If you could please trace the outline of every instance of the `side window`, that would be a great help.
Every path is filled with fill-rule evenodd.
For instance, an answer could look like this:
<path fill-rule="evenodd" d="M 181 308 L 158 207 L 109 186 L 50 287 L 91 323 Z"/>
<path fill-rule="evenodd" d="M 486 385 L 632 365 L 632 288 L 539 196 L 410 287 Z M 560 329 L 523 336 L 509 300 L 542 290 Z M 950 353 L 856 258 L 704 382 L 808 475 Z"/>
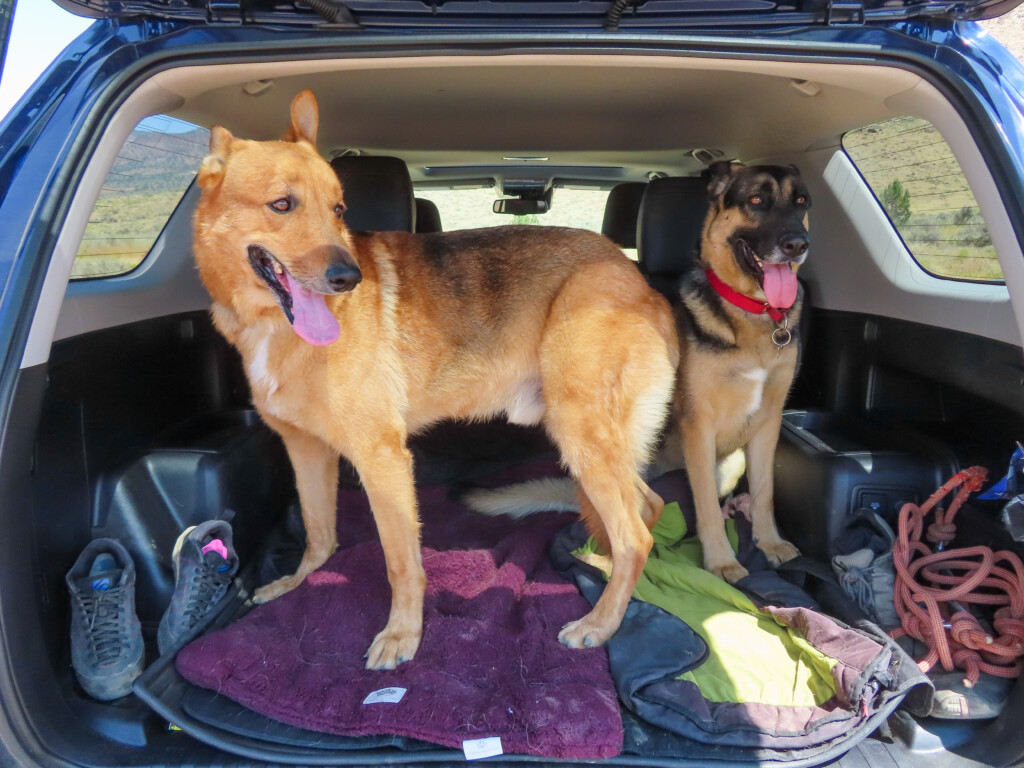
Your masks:
<path fill-rule="evenodd" d="M 191 183 L 208 148 L 209 132 L 205 129 L 165 115 L 155 115 L 142 120 L 130 134 L 109 171 L 88 223 L 73 266 L 72 279 L 106 277 L 123 274 L 132 270 L 143 261 L 176 206 Z"/>
<path fill-rule="evenodd" d="M 1003 277 L 990 235 L 960 166 L 937 129 L 925 120 L 906 116 L 851 131 L 843 136 L 842 146 L 885 210 L 913 257 L 924 270 L 938 277 L 974 281 L 1002 281 Z"/>

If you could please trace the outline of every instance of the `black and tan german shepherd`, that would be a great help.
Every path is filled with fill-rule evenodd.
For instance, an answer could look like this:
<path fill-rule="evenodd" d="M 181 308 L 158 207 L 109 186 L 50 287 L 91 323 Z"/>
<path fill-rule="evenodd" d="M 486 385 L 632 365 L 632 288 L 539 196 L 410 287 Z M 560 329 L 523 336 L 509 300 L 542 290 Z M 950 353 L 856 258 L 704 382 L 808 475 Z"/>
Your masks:
<path fill-rule="evenodd" d="M 681 452 L 693 490 L 705 567 L 731 583 L 748 574 L 737 560 L 726 538 L 715 477 L 717 462 L 740 448 L 745 451 L 753 533 L 759 547 L 775 565 L 795 557 L 799 551 L 777 533 L 773 507 L 773 464 L 785 400 L 795 374 L 800 351 L 799 322 L 803 294 L 796 273 L 809 254 L 808 219 L 811 197 L 796 167 L 746 166 L 722 161 L 707 170 L 709 206 L 696 265 L 684 282 L 676 311 L 682 358 L 665 452 Z"/>
<path fill-rule="evenodd" d="M 748 574 L 736 559 L 725 534 L 716 479 L 717 463 L 740 449 L 745 450 L 753 529 L 758 545 L 775 565 L 798 555 L 798 550 L 778 535 L 773 512 L 773 459 L 781 425 L 783 404 L 796 372 L 800 343 L 798 328 L 803 294 L 795 274 L 808 255 L 809 193 L 796 167 L 752 166 L 723 162 L 714 164 L 705 172 L 709 203 L 696 264 L 684 280 L 675 310 L 681 353 L 672 413 L 655 467 L 663 470 L 685 465 L 694 494 L 705 567 L 731 583 Z M 480 513 L 522 515 L 545 510 L 575 509 L 572 488 L 557 480 L 468 493 L 464 500 Z"/>

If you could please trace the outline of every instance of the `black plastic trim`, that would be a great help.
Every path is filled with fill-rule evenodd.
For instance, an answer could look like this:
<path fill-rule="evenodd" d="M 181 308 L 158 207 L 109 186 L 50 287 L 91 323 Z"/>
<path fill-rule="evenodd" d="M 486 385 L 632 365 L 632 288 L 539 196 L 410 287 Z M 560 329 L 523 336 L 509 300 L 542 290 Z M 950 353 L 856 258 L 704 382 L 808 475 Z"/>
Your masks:
<path fill-rule="evenodd" d="M 665 28 L 754 27 L 761 29 L 786 26 L 831 25 L 850 21 L 882 23 L 917 18 L 967 20 L 993 18 L 1013 10 L 1022 0 L 976 0 L 961 2 L 926 0 L 898 3 L 887 0 L 847 3 L 830 0 L 651 0 L 627 4 L 626 0 L 527 0 L 495 2 L 472 0 L 312 0 L 290 3 L 271 0 L 243 3 L 233 0 L 195 0 L 171 3 L 160 0 L 92 1 L 86 0 L 54 0 L 69 12 L 94 18 L 115 17 L 187 21 L 193 23 L 269 23 L 312 26 L 332 26 L 348 29 L 383 27 L 412 29 L 444 26 L 492 30 L 503 25 L 618 30 L 624 27 Z"/>

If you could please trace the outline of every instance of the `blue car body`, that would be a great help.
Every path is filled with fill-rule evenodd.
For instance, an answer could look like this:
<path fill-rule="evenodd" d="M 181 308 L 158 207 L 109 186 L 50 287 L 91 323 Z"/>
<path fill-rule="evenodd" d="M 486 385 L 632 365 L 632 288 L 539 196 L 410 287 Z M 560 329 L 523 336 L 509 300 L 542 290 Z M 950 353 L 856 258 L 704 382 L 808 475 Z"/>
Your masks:
<path fill-rule="evenodd" d="M 141 83 L 161 71 L 182 65 L 334 57 L 569 51 L 611 56 L 652 52 L 683 56 L 756 58 L 760 61 L 879 64 L 916 73 L 940 91 L 968 126 L 996 186 L 1017 239 L 1024 244 L 1024 66 L 975 21 L 1012 9 L 1018 3 L 767 3 L 761 11 L 743 12 L 748 3 L 722 3 L 712 10 L 656 0 L 609 15 L 615 2 L 483 3 L 356 2 L 331 5 L 340 15 L 330 24 L 300 3 L 161 2 L 111 3 L 109 8 L 63 0 L 68 10 L 99 18 L 59 56 L 0 124 L 0 424 L 4 424 L 3 450 L 11 450 L 12 441 L 29 439 L 6 428 L 19 417 L 18 382 L 34 315 L 60 231 L 82 176 L 115 111 Z M 11 669 L 19 660 L 6 655 L 0 642 L 0 764 L 66 765 L 70 746 L 49 749 L 26 720 Z M 144 764 L 147 753 L 111 745 L 110 764 Z M 0 591 L 0 639 L 18 629 L 3 618 L 12 597 Z M 215 751 L 201 751 L 182 757 L 182 763 L 206 764 L 220 759 Z M 0 515 L 1 531 L 16 510 L 6 509 Z M 0 534 L 0 561 L 5 553 Z"/>

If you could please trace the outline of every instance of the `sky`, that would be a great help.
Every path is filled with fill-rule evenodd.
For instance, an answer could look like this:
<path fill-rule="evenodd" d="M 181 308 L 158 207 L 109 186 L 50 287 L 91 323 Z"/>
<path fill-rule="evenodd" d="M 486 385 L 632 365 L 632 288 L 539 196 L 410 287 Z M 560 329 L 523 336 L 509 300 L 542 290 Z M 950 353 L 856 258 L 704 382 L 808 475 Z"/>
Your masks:
<path fill-rule="evenodd" d="M 51 0 L 16 0 L 16 4 L 11 36 L 0 82 L 0 119 L 2 119 L 24 93 L 68 44 L 89 26 L 91 20 L 75 16 L 63 10 Z"/>

